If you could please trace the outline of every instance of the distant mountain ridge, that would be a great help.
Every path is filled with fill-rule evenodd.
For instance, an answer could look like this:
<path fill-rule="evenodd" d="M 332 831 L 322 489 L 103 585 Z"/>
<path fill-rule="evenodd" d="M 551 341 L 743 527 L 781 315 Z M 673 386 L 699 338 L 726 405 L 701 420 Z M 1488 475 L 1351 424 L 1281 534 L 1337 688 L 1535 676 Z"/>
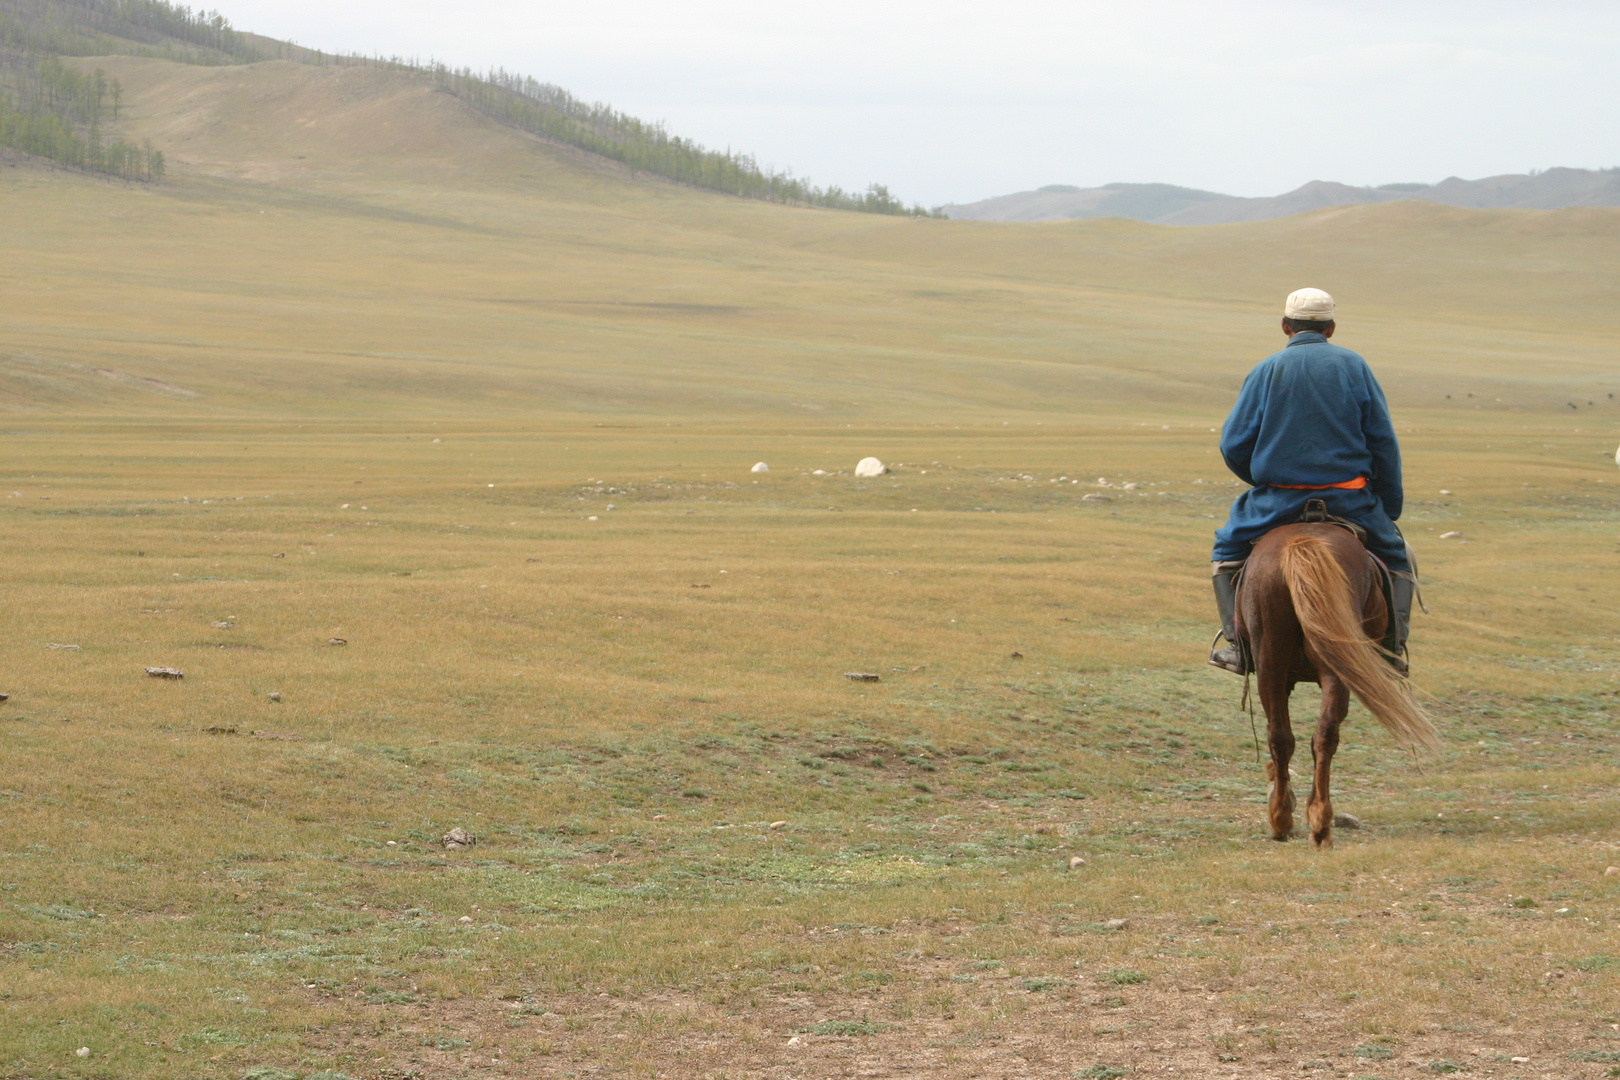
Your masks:
<path fill-rule="evenodd" d="M 966 204 L 946 205 L 940 209 L 952 219 L 1010 222 L 1032 222 L 1104 217 L 1118 217 L 1170 225 L 1213 225 L 1274 219 L 1326 207 L 1418 199 L 1454 206 L 1480 208 L 1557 209 L 1574 206 L 1620 206 L 1620 168 L 1599 170 L 1556 168 L 1528 174 L 1506 174 L 1473 181 L 1452 177 L 1436 184 L 1402 183 L 1363 188 L 1326 181 L 1313 181 L 1281 196 L 1246 198 L 1166 184 L 1115 183 L 1096 188 L 1055 185 Z"/>

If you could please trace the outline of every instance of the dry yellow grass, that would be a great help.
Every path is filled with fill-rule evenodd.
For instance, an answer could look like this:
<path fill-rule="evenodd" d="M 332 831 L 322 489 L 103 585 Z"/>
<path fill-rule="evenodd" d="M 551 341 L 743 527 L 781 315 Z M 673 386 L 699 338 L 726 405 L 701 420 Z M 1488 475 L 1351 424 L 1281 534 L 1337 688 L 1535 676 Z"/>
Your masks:
<path fill-rule="evenodd" d="M 8 558 L 0 715 L 0 1076 L 812 1075 L 1087 1076 L 1350 1074 L 1603 1075 L 1615 1054 L 1616 900 L 1615 573 L 1615 212 L 1492 215 L 1416 205 L 1360 208 L 1253 226 L 1179 231 L 1112 221 L 1036 227 L 877 219 L 743 203 L 626 177 L 477 121 L 380 74 L 265 67 L 215 71 L 109 59 L 130 93 L 131 133 L 155 136 L 174 162 L 172 185 L 139 190 L 23 166 L 0 173 L 4 537 Z M 1306 280 L 1340 294 L 1346 343 L 1366 350 L 1392 393 L 1410 464 L 1410 514 L 1435 614 L 1417 619 L 1416 676 L 1448 747 L 1419 774 L 1360 713 L 1351 714 L 1336 803 L 1369 823 L 1326 856 L 1264 840 L 1263 785 L 1233 680 L 1206 669 L 1208 536 L 1231 495 L 1212 436 L 1244 370 L 1273 346 L 1276 298 Z M 847 474 L 869 452 L 902 466 L 876 482 Z M 444 852 L 436 837 L 458 824 L 481 837 L 471 851 Z M 183 668 L 181 683 L 146 678 L 153 664 Z"/>

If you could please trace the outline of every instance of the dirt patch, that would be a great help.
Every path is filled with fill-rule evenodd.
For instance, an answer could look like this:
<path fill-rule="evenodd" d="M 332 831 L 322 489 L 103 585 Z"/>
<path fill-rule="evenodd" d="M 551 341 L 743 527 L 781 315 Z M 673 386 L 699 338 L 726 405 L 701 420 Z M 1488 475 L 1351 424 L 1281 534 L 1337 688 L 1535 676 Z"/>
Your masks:
<path fill-rule="evenodd" d="M 1125 987 L 1068 972 L 1045 982 L 1007 973 L 978 982 L 973 994 L 929 1017 L 888 1018 L 893 995 L 880 990 L 839 995 L 765 994 L 746 1000 L 716 1000 L 672 991 L 625 999 L 608 995 L 533 995 L 517 1000 L 397 1008 L 398 1025 L 385 1038 L 352 1033 L 353 1040 L 392 1061 L 378 1076 L 471 1076 L 496 1068 L 521 1076 L 630 1075 L 681 1077 L 782 1076 L 1002 1078 L 1099 1077 L 1253 1077 L 1283 1075 L 1377 1075 L 1604 1076 L 1609 1068 L 1593 1028 L 1538 1024 L 1530 1031 L 1503 1026 L 1418 1030 L 1376 1035 L 1358 1028 L 1352 1013 L 1333 1004 L 1332 987 L 1304 987 L 1289 979 L 1223 979 Z M 935 1002 L 960 987 L 947 964 L 928 971 Z"/>

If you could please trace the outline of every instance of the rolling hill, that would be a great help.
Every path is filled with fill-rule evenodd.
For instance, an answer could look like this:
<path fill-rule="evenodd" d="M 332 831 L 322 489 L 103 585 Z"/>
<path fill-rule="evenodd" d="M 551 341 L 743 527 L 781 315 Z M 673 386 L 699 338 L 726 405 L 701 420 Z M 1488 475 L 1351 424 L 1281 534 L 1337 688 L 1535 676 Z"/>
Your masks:
<path fill-rule="evenodd" d="M 72 71 L 117 82 L 121 105 L 102 136 L 162 152 L 169 166 L 164 183 L 124 183 L 15 154 L 0 172 L 0 276 L 14 312 L 0 341 L 0 407 L 13 411 L 141 411 L 202 416 L 535 412 L 855 421 L 984 416 L 1205 416 L 1218 411 L 1247 365 L 1271 346 L 1277 297 L 1308 281 L 1340 295 L 1347 339 L 1377 358 L 1396 397 L 1423 407 L 1566 408 L 1571 400 L 1600 402 L 1615 388 L 1610 343 L 1620 317 L 1620 209 L 1599 206 L 1514 214 L 1407 200 L 1321 209 L 1287 218 L 1191 231 L 1116 219 L 1029 226 L 862 214 L 739 198 L 660 177 L 502 121 L 412 68 L 314 63 L 282 57 L 204 64 L 153 45 L 63 61 Z M 1131 197 L 1183 199 L 1172 189 L 1143 189 Z"/>
<path fill-rule="evenodd" d="M 284 61 L 305 66 L 383 69 L 455 98 L 495 121 L 624 164 L 638 171 L 729 194 L 764 200 L 885 214 L 930 215 L 922 206 L 906 207 L 881 184 L 870 184 L 864 192 L 847 192 L 834 185 L 822 188 L 790 172 L 761 168 L 748 153 L 714 151 L 603 104 L 582 102 L 560 87 L 501 70 L 452 69 L 442 63 L 353 55 L 335 55 L 236 30 L 222 13 L 173 5 L 169 0 L 0 0 L 0 149 L 17 150 L 80 169 L 144 181 L 162 180 L 166 168 L 162 152 L 148 142 L 134 144 L 113 131 L 121 117 L 122 83 L 99 67 L 80 69 L 63 64 L 64 57 L 132 56 L 206 67 Z"/>

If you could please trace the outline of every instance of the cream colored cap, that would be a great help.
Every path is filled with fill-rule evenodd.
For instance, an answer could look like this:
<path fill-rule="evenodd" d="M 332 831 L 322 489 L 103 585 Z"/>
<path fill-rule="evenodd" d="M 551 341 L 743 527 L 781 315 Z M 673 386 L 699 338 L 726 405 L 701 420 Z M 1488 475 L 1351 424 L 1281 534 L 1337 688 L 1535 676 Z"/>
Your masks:
<path fill-rule="evenodd" d="M 1328 322 L 1334 320 L 1336 307 L 1333 297 L 1324 291 L 1313 288 L 1304 288 L 1291 293 L 1286 300 L 1284 316 L 1290 319 Z"/>

